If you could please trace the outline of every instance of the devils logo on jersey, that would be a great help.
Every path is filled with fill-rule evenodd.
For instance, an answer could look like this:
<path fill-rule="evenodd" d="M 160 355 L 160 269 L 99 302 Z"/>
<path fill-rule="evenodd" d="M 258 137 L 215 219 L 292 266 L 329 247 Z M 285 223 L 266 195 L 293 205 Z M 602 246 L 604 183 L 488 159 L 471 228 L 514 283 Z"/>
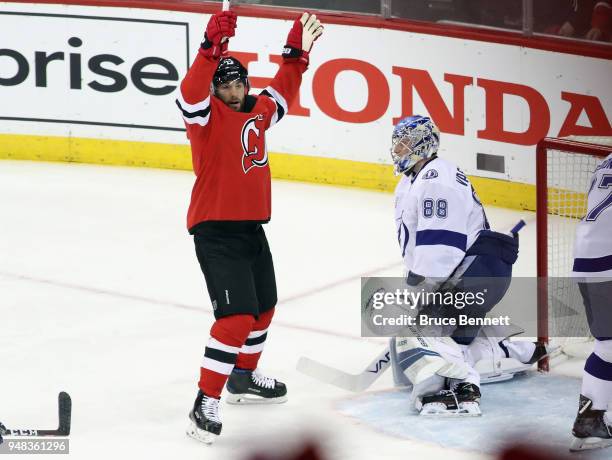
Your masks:
<path fill-rule="evenodd" d="M 268 163 L 268 155 L 263 134 L 265 130 L 264 120 L 264 116 L 260 114 L 255 117 L 248 120 L 243 127 L 241 137 L 243 152 L 242 163 L 245 174 L 254 167 L 265 167 Z"/>

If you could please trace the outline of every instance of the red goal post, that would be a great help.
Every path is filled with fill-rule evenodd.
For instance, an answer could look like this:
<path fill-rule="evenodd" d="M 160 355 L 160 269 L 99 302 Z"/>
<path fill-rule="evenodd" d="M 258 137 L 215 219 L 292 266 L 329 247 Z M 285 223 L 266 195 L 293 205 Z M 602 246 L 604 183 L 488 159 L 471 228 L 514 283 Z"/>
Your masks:
<path fill-rule="evenodd" d="M 537 233 L 538 319 L 538 340 L 548 343 L 553 342 L 561 346 L 564 352 L 570 355 L 582 355 L 590 345 L 588 338 L 584 338 L 584 331 L 589 329 L 584 322 L 584 315 L 577 315 L 564 318 L 563 330 L 576 330 L 576 337 L 551 338 L 549 332 L 557 319 L 551 312 L 556 304 L 571 305 L 582 305 L 578 288 L 570 279 L 573 260 L 573 246 L 576 225 L 585 216 L 587 205 L 587 193 L 592 175 L 596 167 L 612 150 L 612 137 L 572 137 L 570 138 L 545 138 L 538 143 L 536 154 L 536 211 Z M 549 360 L 545 359 L 539 364 L 540 370 L 549 371 Z"/>

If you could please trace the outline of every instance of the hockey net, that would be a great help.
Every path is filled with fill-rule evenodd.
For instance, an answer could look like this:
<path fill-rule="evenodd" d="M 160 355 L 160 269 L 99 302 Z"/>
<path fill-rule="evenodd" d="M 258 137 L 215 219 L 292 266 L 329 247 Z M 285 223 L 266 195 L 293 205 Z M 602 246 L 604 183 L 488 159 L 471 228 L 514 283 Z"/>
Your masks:
<path fill-rule="evenodd" d="M 573 136 L 568 138 L 545 138 L 538 144 L 536 163 L 537 215 L 537 273 L 539 281 L 538 300 L 538 332 L 539 340 L 560 346 L 564 354 L 573 357 L 586 357 L 592 348 L 592 339 L 589 335 L 581 297 L 577 284 L 571 278 L 574 241 L 577 223 L 584 217 L 587 207 L 587 193 L 595 167 L 612 151 L 612 137 L 583 137 Z M 549 370 L 549 360 L 543 360 L 540 364 L 540 370 Z M 562 336 L 555 336 L 555 331 L 563 331 Z"/>

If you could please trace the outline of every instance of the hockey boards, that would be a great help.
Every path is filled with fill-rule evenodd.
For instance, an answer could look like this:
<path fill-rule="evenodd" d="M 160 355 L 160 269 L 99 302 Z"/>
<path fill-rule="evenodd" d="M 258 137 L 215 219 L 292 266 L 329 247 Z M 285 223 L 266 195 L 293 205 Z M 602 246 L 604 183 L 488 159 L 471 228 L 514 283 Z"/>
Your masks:
<path fill-rule="evenodd" d="M 6 428 L 0 422 L 0 440 L 2 436 L 11 437 L 38 437 L 55 436 L 64 437 L 70 435 L 71 423 L 72 403 L 71 398 L 67 392 L 60 392 L 58 396 L 58 411 L 59 421 L 58 428 L 54 430 L 24 429 L 16 429 Z"/>
<path fill-rule="evenodd" d="M 390 348 L 386 347 L 361 373 L 355 374 L 351 374 L 311 359 L 306 357 L 300 357 L 297 364 L 297 370 L 311 377 L 352 392 L 362 392 L 371 386 L 391 365 Z"/>

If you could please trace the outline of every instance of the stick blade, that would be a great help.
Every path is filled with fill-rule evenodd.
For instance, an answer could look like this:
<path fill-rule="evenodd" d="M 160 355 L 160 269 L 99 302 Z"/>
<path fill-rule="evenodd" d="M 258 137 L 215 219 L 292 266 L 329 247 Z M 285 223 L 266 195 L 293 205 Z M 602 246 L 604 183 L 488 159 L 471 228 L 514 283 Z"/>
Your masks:
<path fill-rule="evenodd" d="M 58 432 L 62 435 L 67 436 L 70 434 L 71 426 L 71 421 L 72 403 L 70 395 L 67 392 L 61 391 L 58 396 L 58 401 L 59 423 Z"/>

